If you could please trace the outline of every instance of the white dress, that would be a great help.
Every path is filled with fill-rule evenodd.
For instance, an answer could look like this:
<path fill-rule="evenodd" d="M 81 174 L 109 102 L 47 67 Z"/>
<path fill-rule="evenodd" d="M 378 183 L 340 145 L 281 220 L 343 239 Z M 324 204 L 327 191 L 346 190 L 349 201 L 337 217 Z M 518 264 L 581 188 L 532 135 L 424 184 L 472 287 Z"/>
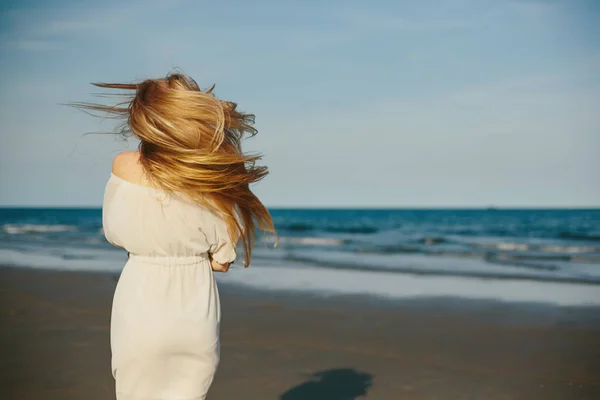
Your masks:
<path fill-rule="evenodd" d="M 183 197 L 170 195 L 158 189 L 138 185 L 111 174 L 104 192 L 102 216 L 104 235 L 109 242 L 128 251 L 130 255 L 117 283 L 112 305 L 110 339 L 112 357 L 111 368 L 115 381 L 118 400 L 203 400 L 213 380 L 219 360 L 219 342 L 220 306 L 218 291 L 208 256 L 209 251 L 218 263 L 233 262 L 236 257 L 235 245 L 231 243 L 224 220 L 207 209 L 197 205 Z"/>

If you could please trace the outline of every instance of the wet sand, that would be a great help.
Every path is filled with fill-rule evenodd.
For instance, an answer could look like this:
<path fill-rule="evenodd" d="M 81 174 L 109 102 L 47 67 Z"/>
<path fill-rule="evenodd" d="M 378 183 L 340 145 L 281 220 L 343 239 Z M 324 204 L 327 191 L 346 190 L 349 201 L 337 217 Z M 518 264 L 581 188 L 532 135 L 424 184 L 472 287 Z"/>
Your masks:
<path fill-rule="evenodd" d="M 231 286 L 220 285 L 223 316 L 221 331 L 221 363 L 209 396 L 210 400 L 253 399 L 316 400 L 385 399 L 411 400 L 582 399 L 600 399 L 600 313 L 598 308 L 568 307 L 449 300 L 411 301 L 390 301 L 364 297 L 326 297 L 250 291 Z M 24 400 L 114 399 L 114 384 L 110 371 L 109 325 L 111 300 L 118 276 L 101 273 L 61 272 L 2 267 L 0 271 L 0 376 L 1 398 Z"/>

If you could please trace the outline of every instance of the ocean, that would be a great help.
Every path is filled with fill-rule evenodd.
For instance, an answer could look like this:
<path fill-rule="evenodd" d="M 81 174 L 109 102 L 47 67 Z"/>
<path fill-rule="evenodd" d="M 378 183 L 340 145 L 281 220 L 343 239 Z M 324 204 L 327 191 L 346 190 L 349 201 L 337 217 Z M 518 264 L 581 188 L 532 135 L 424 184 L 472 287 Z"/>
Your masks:
<path fill-rule="evenodd" d="M 312 290 L 327 293 L 366 293 L 385 296 L 449 296 L 490 298 L 508 300 L 600 303 L 600 209 L 570 210 L 463 209 L 457 210 L 391 209 L 271 209 L 280 238 L 279 245 L 274 249 L 270 237 L 260 237 L 253 255 L 252 266 L 242 273 L 238 265 L 219 279 L 252 287 L 282 290 Z M 59 269 L 120 271 L 126 260 L 125 252 L 110 245 L 103 237 L 100 208 L 0 208 L 0 265 Z"/>

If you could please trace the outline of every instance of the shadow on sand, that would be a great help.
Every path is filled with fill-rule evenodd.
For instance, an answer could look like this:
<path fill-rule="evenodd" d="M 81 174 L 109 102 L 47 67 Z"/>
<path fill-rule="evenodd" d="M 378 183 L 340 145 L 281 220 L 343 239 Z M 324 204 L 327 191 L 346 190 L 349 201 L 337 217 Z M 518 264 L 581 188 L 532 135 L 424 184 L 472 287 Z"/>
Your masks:
<path fill-rule="evenodd" d="M 373 383 L 373 375 L 357 371 L 353 369 L 345 368 L 347 369 L 334 369 L 317 372 L 311 375 L 307 381 L 299 385 L 292 388 L 281 395 L 280 400 L 353 400 L 365 395 Z"/>

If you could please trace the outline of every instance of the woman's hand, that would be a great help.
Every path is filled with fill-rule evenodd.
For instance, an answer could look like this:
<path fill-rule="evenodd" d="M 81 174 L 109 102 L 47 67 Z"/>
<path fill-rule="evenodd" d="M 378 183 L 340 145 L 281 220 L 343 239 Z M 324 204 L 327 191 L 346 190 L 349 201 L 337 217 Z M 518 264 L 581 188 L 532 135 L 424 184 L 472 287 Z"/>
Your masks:
<path fill-rule="evenodd" d="M 231 263 L 221 264 L 215 261 L 211 255 L 210 259 L 211 263 L 211 267 L 213 271 L 218 272 L 228 272 Z"/>

